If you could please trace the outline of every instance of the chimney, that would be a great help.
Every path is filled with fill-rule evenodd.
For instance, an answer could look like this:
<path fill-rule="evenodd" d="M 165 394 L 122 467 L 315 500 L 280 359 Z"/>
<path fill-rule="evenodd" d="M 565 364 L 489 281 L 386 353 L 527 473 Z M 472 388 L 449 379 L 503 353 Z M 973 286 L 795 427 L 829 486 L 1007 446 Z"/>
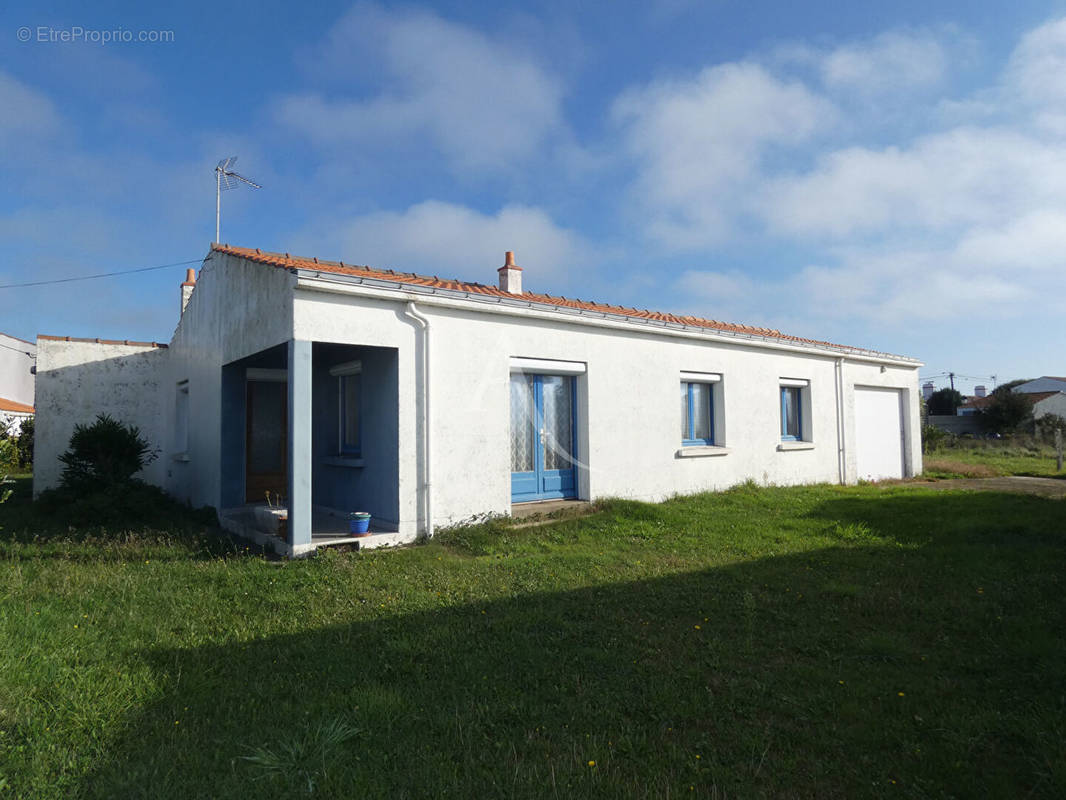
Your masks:
<path fill-rule="evenodd" d="M 196 271 L 192 268 L 188 268 L 186 274 L 186 279 L 181 285 L 181 312 L 184 313 L 196 284 Z"/>
<path fill-rule="evenodd" d="M 922 389 L 923 397 L 927 402 L 934 392 L 934 383 L 930 381 L 923 384 Z"/>
<path fill-rule="evenodd" d="M 514 255 L 513 251 L 506 251 L 505 256 L 505 264 L 498 269 L 499 277 L 499 287 L 502 291 L 514 294 L 522 294 L 522 269 L 514 263 Z"/>
<path fill-rule="evenodd" d="M 974 387 L 974 393 L 975 397 L 981 398 L 986 397 L 987 391 L 985 385 L 978 385 Z"/>

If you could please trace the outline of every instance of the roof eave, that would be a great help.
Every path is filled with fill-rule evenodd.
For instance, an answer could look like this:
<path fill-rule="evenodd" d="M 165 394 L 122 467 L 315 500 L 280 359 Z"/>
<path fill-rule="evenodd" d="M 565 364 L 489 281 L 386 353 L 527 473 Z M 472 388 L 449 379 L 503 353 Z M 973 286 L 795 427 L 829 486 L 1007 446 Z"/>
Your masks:
<path fill-rule="evenodd" d="M 395 281 L 311 270 L 299 267 L 284 267 L 299 278 L 371 288 L 393 292 L 446 298 L 468 302 L 473 307 L 483 311 L 485 306 L 499 306 L 530 309 L 570 317 L 607 320 L 632 326 L 637 329 L 652 329 L 675 330 L 756 343 L 779 345 L 822 354 L 830 353 L 840 356 L 851 356 L 908 367 L 920 367 L 924 363 L 905 356 L 828 343 L 821 344 L 780 337 L 706 326 L 684 324 L 671 321 L 543 303 L 520 297 L 511 298 L 415 284 L 402 281 Z"/>

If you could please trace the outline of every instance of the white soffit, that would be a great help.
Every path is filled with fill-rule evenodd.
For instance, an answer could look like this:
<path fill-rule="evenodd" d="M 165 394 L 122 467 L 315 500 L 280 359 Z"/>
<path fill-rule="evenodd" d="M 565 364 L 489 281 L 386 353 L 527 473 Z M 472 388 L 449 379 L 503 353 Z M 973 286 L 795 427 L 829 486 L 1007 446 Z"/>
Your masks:
<path fill-rule="evenodd" d="M 707 383 L 713 383 L 721 381 L 722 377 L 720 373 L 711 373 L 681 370 L 680 375 L 681 381 Z"/>
<path fill-rule="evenodd" d="M 542 359 L 519 357 L 510 357 L 510 372 L 541 374 L 570 375 L 586 374 L 586 364 L 583 362 L 567 361 L 551 359 Z"/>

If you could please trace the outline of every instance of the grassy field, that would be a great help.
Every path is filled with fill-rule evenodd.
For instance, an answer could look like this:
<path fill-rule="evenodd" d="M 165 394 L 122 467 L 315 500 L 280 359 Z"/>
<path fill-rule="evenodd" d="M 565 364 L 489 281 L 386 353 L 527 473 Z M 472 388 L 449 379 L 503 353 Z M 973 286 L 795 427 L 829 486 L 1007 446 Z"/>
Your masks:
<path fill-rule="evenodd" d="M 932 491 L 918 487 L 740 488 L 653 505 L 614 501 L 584 519 L 516 530 L 499 523 L 445 533 L 432 544 L 389 552 L 329 553 L 305 561 L 275 562 L 221 543 L 192 519 L 175 518 L 168 532 L 113 533 L 58 529 L 29 507 L 24 487 L 0 512 L 0 796 L 44 798 L 491 797 L 1061 797 L 1066 795 L 1066 548 L 1062 502 L 1027 496 Z"/>
<path fill-rule="evenodd" d="M 989 441 L 941 448 L 924 456 L 924 476 L 937 478 L 990 477 L 1013 475 L 1061 478 L 1066 478 L 1066 472 L 1057 472 L 1057 462 L 1053 448 L 1046 446 L 1035 446 L 1025 447 Z"/>

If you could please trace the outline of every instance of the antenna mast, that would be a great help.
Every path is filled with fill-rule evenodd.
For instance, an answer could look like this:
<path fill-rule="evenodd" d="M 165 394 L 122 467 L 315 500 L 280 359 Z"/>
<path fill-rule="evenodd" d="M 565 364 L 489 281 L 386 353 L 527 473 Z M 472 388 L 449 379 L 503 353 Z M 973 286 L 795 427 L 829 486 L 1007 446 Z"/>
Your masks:
<path fill-rule="evenodd" d="M 215 168 L 216 178 L 216 227 L 215 244 L 220 243 L 220 227 L 221 191 L 236 188 L 241 182 L 257 189 L 262 188 L 259 184 L 233 171 L 232 167 L 238 157 L 230 157 L 219 162 Z"/>

